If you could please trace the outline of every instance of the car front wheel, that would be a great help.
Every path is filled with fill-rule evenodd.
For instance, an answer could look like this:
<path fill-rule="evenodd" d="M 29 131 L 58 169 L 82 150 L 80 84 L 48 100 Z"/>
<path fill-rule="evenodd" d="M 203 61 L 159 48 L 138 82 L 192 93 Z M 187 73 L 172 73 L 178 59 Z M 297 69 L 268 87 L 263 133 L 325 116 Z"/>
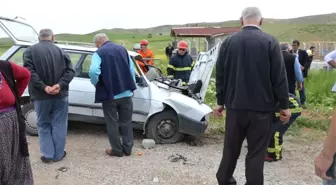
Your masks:
<path fill-rule="evenodd" d="M 177 115 L 176 114 L 173 110 L 169 109 L 161 112 L 153 116 L 148 123 L 146 132 L 147 134 L 147 138 L 153 139 L 157 143 L 161 144 L 165 144 L 176 143 L 182 140 L 184 136 L 184 134 L 179 132 L 179 128 Z"/>
<path fill-rule="evenodd" d="M 22 106 L 22 112 L 26 120 L 25 119 L 26 128 L 26 132 L 31 135 L 33 136 L 37 136 L 38 135 L 37 124 L 37 118 L 33 103 L 29 103 Z"/>

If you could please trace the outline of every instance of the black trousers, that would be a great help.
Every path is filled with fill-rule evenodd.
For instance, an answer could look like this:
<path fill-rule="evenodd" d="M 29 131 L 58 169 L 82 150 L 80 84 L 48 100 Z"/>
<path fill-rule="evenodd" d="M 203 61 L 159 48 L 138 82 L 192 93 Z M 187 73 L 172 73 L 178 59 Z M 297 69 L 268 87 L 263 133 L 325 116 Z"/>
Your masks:
<path fill-rule="evenodd" d="M 216 174 L 219 185 L 225 185 L 236 184 L 231 182 L 230 182 L 236 166 L 237 160 L 240 154 L 242 144 L 245 138 L 247 139 L 248 147 L 248 151 L 245 163 L 246 169 L 245 173 L 246 177 L 246 185 L 264 185 L 264 179 L 263 173 L 264 165 L 264 160 L 272 131 L 272 125 L 274 117 L 274 112 L 260 112 L 236 110 L 227 110 L 226 113 L 225 136 L 223 154 L 222 159 L 217 174 Z"/>
<path fill-rule="evenodd" d="M 112 148 L 112 152 L 117 155 L 122 156 L 123 153 L 130 154 L 132 151 L 133 143 L 134 145 L 133 138 L 132 118 L 133 110 L 133 103 L 131 97 L 127 97 L 104 102 L 102 103 L 104 115 L 106 122 L 107 130 L 110 144 Z M 120 138 L 120 134 L 122 139 L 122 144 Z"/>

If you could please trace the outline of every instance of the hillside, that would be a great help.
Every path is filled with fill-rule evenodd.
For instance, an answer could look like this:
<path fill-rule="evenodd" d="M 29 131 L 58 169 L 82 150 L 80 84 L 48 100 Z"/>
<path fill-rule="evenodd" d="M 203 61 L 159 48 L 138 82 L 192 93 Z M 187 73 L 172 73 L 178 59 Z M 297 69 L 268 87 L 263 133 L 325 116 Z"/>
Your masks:
<path fill-rule="evenodd" d="M 263 27 L 265 31 L 275 36 L 280 40 L 290 40 L 294 38 L 302 40 L 318 41 L 336 41 L 336 13 L 330 13 L 332 14 L 327 14 L 308 16 L 296 18 L 288 19 L 265 19 Z M 155 27 L 143 29 L 125 29 L 119 28 L 99 30 L 95 32 L 87 34 L 82 35 L 66 34 L 59 34 L 58 37 L 61 41 L 62 40 L 91 41 L 94 34 L 101 32 L 107 33 L 109 35 L 119 35 L 118 40 L 119 39 L 123 40 L 120 35 L 124 35 L 128 38 L 130 37 L 135 39 L 136 35 L 146 35 L 150 33 L 154 35 L 159 35 L 160 33 L 164 36 L 169 36 L 171 28 L 176 27 L 191 27 L 196 26 L 201 27 L 224 26 L 239 26 L 239 20 L 233 20 L 231 21 L 220 22 L 206 23 L 207 22 L 199 23 L 190 23 L 182 25 L 163 25 Z"/>

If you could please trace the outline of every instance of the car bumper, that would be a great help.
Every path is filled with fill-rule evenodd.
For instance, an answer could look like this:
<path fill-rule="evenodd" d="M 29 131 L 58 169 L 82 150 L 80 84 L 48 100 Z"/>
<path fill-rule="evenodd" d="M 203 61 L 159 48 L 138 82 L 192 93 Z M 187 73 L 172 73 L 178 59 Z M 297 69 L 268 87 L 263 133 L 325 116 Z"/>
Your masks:
<path fill-rule="evenodd" d="M 208 121 L 205 119 L 204 119 L 201 121 L 197 121 L 187 117 L 183 115 L 179 115 L 179 131 L 182 133 L 188 134 L 194 136 L 200 136 L 204 133 L 208 126 Z"/>

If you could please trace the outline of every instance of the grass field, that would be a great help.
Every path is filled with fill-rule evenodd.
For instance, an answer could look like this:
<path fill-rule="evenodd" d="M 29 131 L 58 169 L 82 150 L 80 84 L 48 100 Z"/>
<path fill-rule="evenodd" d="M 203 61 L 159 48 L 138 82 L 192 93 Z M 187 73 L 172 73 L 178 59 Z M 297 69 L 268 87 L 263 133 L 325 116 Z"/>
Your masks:
<path fill-rule="evenodd" d="M 324 131 L 328 128 L 331 112 L 336 103 L 336 95 L 331 93 L 331 89 L 335 82 L 336 76 L 336 72 L 316 71 L 312 71 L 309 78 L 305 83 L 306 88 L 308 109 L 304 111 L 302 116 L 298 119 L 296 124 L 291 128 L 291 134 L 298 134 L 302 129 L 306 131 L 316 130 L 320 130 Z M 281 41 L 289 41 L 292 39 L 298 39 L 302 41 L 336 41 L 336 14 L 327 14 L 286 20 L 266 19 L 263 26 L 263 30 L 277 37 Z M 164 74 L 166 72 L 167 60 L 164 54 L 164 50 L 168 43 L 171 43 L 172 39 L 169 35 L 170 30 L 175 25 L 165 25 L 153 28 L 126 30 L 122 29 L 102 30 L 87 34 L 82 35 L 66 34 L 62 34 L 56 35 L 56 40 L 61 40 L 81 42 L 92 42 L 93 36 L 99 32 L 103 32 L 107 34 L 111 40 L 117 43 L 123 44 L 127 49 L 131 50 L 134 44 L 139 42 L 142 39 L 147 39 L 149 42 L 149 48 L 153 50 L 156 58 L 162 58 L 154 64 L 163 70 Z M 215 105 L 215 80 L 212 79 L 207 92 L 206 103 L 211 107 Z M 219 23 L 198 23 L 197 26 L 203 26 L 207 25 L 214 26 L 239 26 L 239 21 L 230 21 Z M 218 132 L 224 132 L 223 119 L 212 119 L 212 123 Z M 0 44 L 0 54 L 4 52 L 8 47 L 8 42 L 5 46 Z M 152 33 L 152 37 L 148 38 L 148 33 Z M 19 55 L 17 60 L 21 60 Z"/>

